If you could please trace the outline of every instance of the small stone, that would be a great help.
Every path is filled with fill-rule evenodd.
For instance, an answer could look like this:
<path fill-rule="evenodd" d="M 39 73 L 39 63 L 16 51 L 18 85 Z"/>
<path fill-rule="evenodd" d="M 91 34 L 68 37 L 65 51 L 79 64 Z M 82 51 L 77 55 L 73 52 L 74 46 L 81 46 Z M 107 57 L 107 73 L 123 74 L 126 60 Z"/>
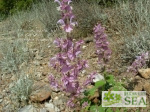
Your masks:
<path fill-rule="evenodd" d="M 57 107 L 52 103 L 45 103 L 45 108 L 50 112 L 60 112 L 60 109 Z"/>
<path fill-rule="evenodd" d="M 3 99 L 0 99 L 0 103 L 2 103 Z"/>
<path fill-rule="evenodd" d="M 139 69 L 138 71 L 143 78 L 148 79 L 150 78 L 150 68 L 146 68 L 148 69 Z"/>
<path fill-rule="evenodd" d="M 41 111 L 39 112 L 46 112 L 48 111 L 44 108 L 39 110 Z"/>
<path fill-rule="evenodd" d="M 86 70 L 84 70 L 80 73 L 82 73 L 81 76 L 81 77 L 85 76 L 86 72 Z"/>
<path fill-rule="evenodd" d="M 88 46 L 83 45 L 82 48 L 84 49 Z"/>
<path fill-rule="evenodd" d="M 41 102 L 50 98 L 51 94 L 51 92 L 50 85 L 46 83 L 35 83 L 32 90 L 33 90 L 33 91 L 30 96 L 31 101 L 36 102 Z"/>
<path fill-rule="evenodd" d="M 136 81 L 137 80 L 141 80 L 142 78 L 141 77 L 137 75 L 138 76 L 135 76 Z"/>
<path fill-rule="evenodd" d="M 147 81 L 144 85 L 144 90 L 145 90 L 147 94 L 150 94 L 150 83 L 148 82 Z"/>
<path fill-rule="evenodd" d="M 58 96 L 56 100 L 56 97 L 53 101 L 56 106 L 61 105 L 64 103 L 62 99 L 60 97 L 58 100 Z"/>
<path fill-rule="evenodd" d="M 54 100 L 58 100 L 59 99 L 57 95 L 54 99 Z"/>
<path fill-rule="evenodd" d="M 60 112 L 60 109 L 59 108 L 55 106 L 55 112 Z"/>
<path fill-rule="evenodd" d="M 104 80 L 104 76 L 100 74 L 96 74 L 94 80 L 93 78 L 93 82 L 95 82 L 99 81 Z"/>
<path fill-rule="evenodd" d="M 143 87 L 143 85 L 140 81 L 136 86 L 135 84 L 134 91 L 142 91 Z"/>

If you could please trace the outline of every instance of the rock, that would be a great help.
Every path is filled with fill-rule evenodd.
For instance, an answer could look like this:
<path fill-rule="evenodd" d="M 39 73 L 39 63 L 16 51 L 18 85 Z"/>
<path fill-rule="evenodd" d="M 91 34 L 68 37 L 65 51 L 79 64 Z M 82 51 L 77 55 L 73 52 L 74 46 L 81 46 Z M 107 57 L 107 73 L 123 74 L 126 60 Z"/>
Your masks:
<path fill-rule="evenodd" d="M 47 109 L 43 108 L 42 110 L 41 108 L 39 112 L 47 112 Z"/>
<path fill-rule="evenodd" d="M 141 77 L 137 75 L 136 77 L 135 75 L 135 80 L 142 80 L 142 78 Z"/>
<path fill-rule="evenodd" d="M 83 45 L 82 48 L 84 49 L 88 46 Z"/>
<path fill-rule="evenodd" d="M 146 68 L 148 69 L 139 69 L 138 71 L 143 78 L 148 79 L 150 78 L 150 68 Z"/>
<path fill-rule="evenodd" d="M 57 107 L 52 103 L 45 103 L 45 108 L 50 112 L 60 112 L 60 109 Z"/>
<path fill-rule="evenodd" d="M 148 82 L 147 81 L 144 85 L 144 90 L 145 90 L 147 94 L 150 94 L 150 83 Z"/>
<path fill-rule="evenodd" d="M 50 98 L 51 94 L 51 92 L 50 85 L 46 83 L 35 83 L 33 86 L 33 90 L 32 88 L 33 91 L 30 96 L 31 101 L 36 102 L 41 102 Z"/>
<path fill-rule="evenodd" d="M 56 96 L 53 101 L 54 105 L 59 106 L 60 106 L 66 103 L 67 101 L 67 97 L 63 96 L 58 97 Z"/>
<path fill-rule="evenodd" d="M 93 82 L 98 82 L 96 81 L 104 80 L 104 76 L 100 74 L 96 74 L 95 77 L 95 79 L 93 79 Z"/>
<path fill-rule="evenodd" d="M 140 81 L 136 86 L 135 84 L 134 91 L 142 91 L 143 87 L 143 85 Z"/>
<path fill-rule="evenodd" d="M 19 110 L 19 112 L 38 112 L 36 108 L 35 108 L 31 105 L 27 105 L 29 106 L 26 106 Z"/>
<path fill-rule="evenodd" d="M 0 99 L 0 103 L 2 103 L 3 99 Z"/>

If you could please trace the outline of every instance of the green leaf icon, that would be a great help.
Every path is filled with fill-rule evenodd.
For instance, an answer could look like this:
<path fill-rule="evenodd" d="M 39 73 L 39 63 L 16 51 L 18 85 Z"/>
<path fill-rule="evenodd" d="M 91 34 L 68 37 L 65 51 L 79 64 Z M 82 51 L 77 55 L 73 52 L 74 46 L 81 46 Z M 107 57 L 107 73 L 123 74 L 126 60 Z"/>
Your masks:
<path fill-rule="evenodd" d="M 114 94 L 112 93 L 111 95 L 111 91 L 107 91 L 109 92 L 104 94 L 105 95 L 104 100 L 110 101 L 110 99 L 114 99 Z"/>
<path fill-rule="evenodd" d="M 116 94 L 115 96 L 116 100 L 121 100 L 121 95 L 120 94 Z"/>

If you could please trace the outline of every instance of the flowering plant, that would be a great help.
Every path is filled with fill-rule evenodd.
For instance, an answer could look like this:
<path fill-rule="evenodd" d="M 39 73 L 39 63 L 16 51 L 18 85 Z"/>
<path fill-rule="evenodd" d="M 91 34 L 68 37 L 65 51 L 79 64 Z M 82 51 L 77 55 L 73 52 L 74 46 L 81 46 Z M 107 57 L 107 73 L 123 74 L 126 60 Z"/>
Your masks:
<path fill-rule="evenodd" d="M 49 77 L 49 79 L 50 83 L 53 88 L 58 89 L 67 93 L 69 93 L 71 98 L 70 99 L 67 104 L 71 107 L 75 106 L 76 105 L 72 102 L 77 98 L 79 98 L 79 96 L 82 92 L 83 93 L 85 86 L 86 86 L 92 82 L 94 78 L 95 72 L 89 75 L 86 80 L 82 83 L 80 83 L 79 79 L 79 75 L 82 70 L 88 67 L 87 61 L 83 60 L 80 59 L 79 55 L 81 52 L 80 48 L 83 43 L 83 41 L 80 41 L 73 43 L 74 42 L 70 39 L 65 39 L 57 38 L 54 42 L 56 46 L 57 47 L 61 49 L 61 52 L 56 55 L 55 57 L 51 58 L 50 63 L 51 66 L 59 72 L 61 73 L 61 80 L 58 82 L 55 77 L 51 74 Z"/>
<path fill-rule="evenodd" d="M 99 24 L 95 26 L 93 30 L 94 30 L 94 41 L 96 45 L 96 50 L 97 48 L 96 53 L 98 56 L 98 60 L 101 65 L 102 63 L 105 68 L 105 64 L 109 61 L 111 54 L 111 49 L 109 47 L 109 42 L 107 40 L 107 36 L 104 32 L 105 28 L 103 27 Z"/>
<path fill-rule="evenodd" d="M 138 68 L 139 69 L 145 66 L 147 61 L 148 61 L 148 59 L 149 55 L 148 57 L 149 53 L 147 51 L 146 53 L 142 53 L 139 57 L 138 55 L 135 60 L 130 67 L 129 66 L 127 71 L 130 72 L 132 72 L 136 74 L 138 72 Z"/>

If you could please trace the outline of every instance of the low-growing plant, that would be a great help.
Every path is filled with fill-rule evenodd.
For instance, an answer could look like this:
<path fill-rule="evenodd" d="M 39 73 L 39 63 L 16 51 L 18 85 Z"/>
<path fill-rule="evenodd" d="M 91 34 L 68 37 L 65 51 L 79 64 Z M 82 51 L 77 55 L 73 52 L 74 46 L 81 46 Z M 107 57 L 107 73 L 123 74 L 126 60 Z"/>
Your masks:
<path fill-rule="evenodd" d="M 30 58 L 30 55 L 29 50 L 27 44 L 27 42 L 21 40 L 7 41 L 9 40 L 5 41 L 1 44 L 0 49 L 1 49 L 2 59 L 0 61 L 0 67 L 2 71 L 2 73 L 12 73 L 16 72 L 20 69 L 19 66 L 24 63 L 26 63 L 27 64 Z"/>
<path fill-rule="evenodd" d="M 37 4 L 33 5 L 33 12 L 35 12 L 36 16 L 43 24 L 45 28 L 48 32 L 51 32 L 55 30 L 59 29 L 57 23 L 57 22 L 60 17 L 60 13 L 57 11 L 56 7 L 57 5 L 53 2 L 55 1 L 49 0 L 47 1 L 43 1 Z"/>
<path fill-rule="evenodd" d="M 104 73 L 104 80 L 102 80 L 95 82 L 94 86 L 90 89 L 85 91 L 84 94 L 87 97 L 84 97 L 81 101 L 81 105 L 84 105 L 85 102 L 87 102 L 87 104 L 83 109 L 82 111 L 84 112 L 90 110 L 92 112 L 113 112 L 112 109 L 113 108 L 103 107 L 102 107 L 101 103 L 101 99 L 102 91 L 126 91 L 126 89 L 123 84 L 122 82 L 117 82 L 114 78 L 114 76 L 110 74 Z M 89 98 L 95 94 L 95 92 L 97 92 L 98 90 L 99 95 L 98 100 L 100 101 L 96 104 L 89 99 Z"/>
<path fill-rule="evenodd" d="M 4 0 L 1 0 L 0 3 L 0 9 L 1 13 L 8 15 L 9 14 L 14 13 L 18 10 L 23 10 L 27 9 L 31 7 L 33 2 L 37 1 L 35 0 L 6 0 L 8 1 Z"/>
<path fill-rule="evenodd" d="M 14 96 L 16 100 L 17 100 L 19 104 L 22 103 L 26 103 L 24 104 L 28 103 L 29 99 L 29 95 L 31 94 L 32 90 L 33 80 L 31 78 L 30 79 L 28 75 L 22 73 L 18 76 L 20 76 L 16 82 L 14 82 L 13 87 L 10 88 L 11 92 Z"/>
<path fill-rule="evenodd" d="M 119 5 L 116 5 L 116 8 L 114 9 L 116 13 L 112 14 L 113 15 L 108 15 L 111 19 L 112 22 L 111 23 L 112 28 L 116 31 L 119 32 L 120 36 L 125 36 L 124 38 L 126 38 L 126 36 L 135 34 L 135 33 L 139 33 L 144 30 L 147 29 L 149 29 L 150 23 L 149 21 L 150 17 L 150 5 L 149 1 L 145 0 L 126 0 L 126 2 L 119 0 L 118 1 Z"/>
<path fill-rule="evenodd" d="M 130 64 L 135 60 L 136 56 L 142 55 L 140 54 L 142 53 L 149 52 L 150 50 L 150 36 L 149 38 L 150 32 L 148 31 L 144 31 L 142 32 L 137 34 L 131 37 L 127 37 L 121 40 L 122 43 L 123 41 L 123 43 L 122 47 L 121 45 L 119 49 L 121 53 L 120 52 L 120 57 L 123 61 L 125 63 L 130 63 Z"/>
<path fill-rule="evenodd" d="M 8 16 L 7 21 L 8 24 L 4 24 L 2 30 L 3 30 L 2 34 L 7 36 L 7 35 L 11 37 L 27 37 L 28 34 L 33 34 L 33 32 L 41 38 L 43 36 L 44 37 L 50 36 L 51 37 L 56 33 L 55 35 L 60 34 L 60 35 L 64 35 L 62 31 L 58 26 L 57 23 L 57 21 L 60 17 L 59 13 L 56 8 L 57 5 L 52 1 L 50 0 L 43 0 L 36 3 L 34 3 L 29 10 L 25 10 L 21 11 L 17 10 L 15 13 L 15 14 Z M 40 37 L 38 33 L 42 34 L 42 36 L 40 34 Z M 35 23 L 36 21 L 36 25 Z"/>

